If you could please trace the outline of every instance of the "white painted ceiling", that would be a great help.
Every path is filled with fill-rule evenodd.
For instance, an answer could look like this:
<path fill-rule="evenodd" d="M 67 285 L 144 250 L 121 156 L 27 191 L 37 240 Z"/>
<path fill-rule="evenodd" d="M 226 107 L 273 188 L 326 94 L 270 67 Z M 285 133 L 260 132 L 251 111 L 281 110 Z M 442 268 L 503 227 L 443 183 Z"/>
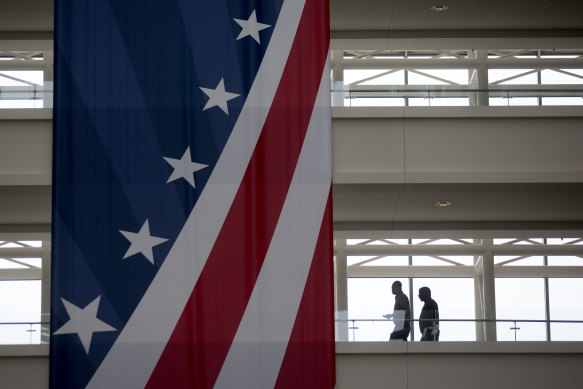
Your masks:
<path fill-rule="evenodd" d="M 491 0 L 487 1 L 465 0 L 330 0 L 331 31 L 351 30 L 511 30 L 583 29 L 583 0 Z M 0 0 L 0 31 L 53 31 L 53 0 Z M 429 8 L 436 4 L 449 6 L 447 11 L 438 13 Z"/>
<path fill-rule="evenodd" d="M 354 184 L 334 185 L 333 197 L 335 230 L 343 230 L 428 231 L 432 230 L 445 231 L 473 230 L 477 231 L 526 230 L 552 231 L 571 230 L 583 230 L 583 183 L 554 184 L 536 184 Z M 436 201 L 451 201 L 453 205 L 446 207 L 435 207 Z"/>
<path fill-rule="evenodd" d="M 331 31 L 348 30 L 501 30 L 579 29 L 583 28 L 583 1 L 577 0 L 491 0 L 487 1 L 465 0 L 330 0 Z M 436 12 L 429 9 L 434 5 L 446 5 L 448 9 L 442 12 Z"/>

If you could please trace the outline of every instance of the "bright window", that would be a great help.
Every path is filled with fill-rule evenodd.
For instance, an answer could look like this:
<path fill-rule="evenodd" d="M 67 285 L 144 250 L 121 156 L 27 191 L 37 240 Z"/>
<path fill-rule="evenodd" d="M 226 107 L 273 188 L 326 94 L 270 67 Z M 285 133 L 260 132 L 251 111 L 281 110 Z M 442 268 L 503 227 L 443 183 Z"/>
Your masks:
<path fill-rule="evenodd" d="M 0 281 L 0 344 L 36 344 L 40 343 L 40 324 L 25 324 L 28 323 L 39 323 L 41 320 L 41 280 L 27 280 L 25 281 Z"/>
<path fill-rule="evenodd" d="M 573 278 L 549 278 L 549 294 L 550 320 L 570 320 L 583 321 L 583 279 Z M 551 323 L 551 340 L 556 341 L 583 341 L 583 337 L 582 324 L 558 323 Z"/>
<path fill-rule="evenodd" d="M 393 323 L 383 318 L 384 314 L 393 313 L 394 301 L 394 296 L 391 291 L 391 286 L 393 282 L 399 280 L 402 284 L 403 291 L 408 295 L 409 283 L 407 278 L 348 278 L 348 314 L 349 340 L 362 341 L 388 341 L 389 336 L 393 329 Z M 352 319 L 369 319 L 369 321 L 359 321 L 351 322 Z"/>
<path fill-rule="evenodd" d="M 496 301 L 497 337 L 498 341 L 546 341 L 546 327 L 545 323 L 537 322 L 522 322 L 518 320 L 545 320 L 545 303 L 544 280 L 541 278 L 495 278 Z"/>
<path fill-rule="evenodd" d="M 471 278 L 413 278 L 413 317 L 418 319 L 424 303 L 418 299 L 418 290 L 422 287 L 429 287 L 431 291 L 432 297 L 438 305 L 439 309 L 439 314 L 441 319 L 475 319 L 474 286 L 474 280 Z M 440 321 L 440 340 L 449 341 L 476 341 L 476 335 L 475 325 L 473 321 L 466 322 L 462 321 L 458 322 L 452 321 Z M 416 341 L 420 338 L 418 322 L 415 323 L 416 335 Z"/>

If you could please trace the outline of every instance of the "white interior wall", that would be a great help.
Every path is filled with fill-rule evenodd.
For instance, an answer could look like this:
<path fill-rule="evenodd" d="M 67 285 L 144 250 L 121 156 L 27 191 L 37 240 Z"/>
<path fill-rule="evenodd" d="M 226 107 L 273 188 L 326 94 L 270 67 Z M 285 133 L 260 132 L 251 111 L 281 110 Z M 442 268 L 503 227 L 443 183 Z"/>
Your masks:
<path fill-rule="evenodd" d="M 518 343 L 506 342 L 440 342 L 436 343 L 404 342 L 388 342 L 386 343 L 337 343 L 336 351 L 337 389 L 357 388 L 362 389 L 385 388 L 389 387 L 409 389 L 454 389 L 471 388 L 475 389 L 512 388 L 546 389 L 550 387 L 571 388 L 580 388 L 583 381 L 583 372 L 580 368 L 583 358 L 583 347 L 577 342 L 552 343 L 536 342 L 522 342 Z"/>
<path fill-rule="evenodd" d="M 583 112 L 577 107 L 526 107 L 509 109 L 505 107 L 465 107 L 461 108 L 335 108 L 333 121 L 334 183 L 524 183 L 583 182 L 583 155 L 580 151 L 580 146 L 583 142 Z"/>
<path fill-rule="evenodd" d="M 22 110 L 0 110 L 0 186 L 15 185 L 50 185 L 52 172 L 52 123 L 51 110 L 20 109 Z"/>
<path fill-rule="evenodd" d="M 416 342 L 390 342 L 384 343 L 337 343 L 336 364 L 336 389 L 376 389 L 384 388 L 415 389 L 472 389 L 515 388 L 544 389 L 555 387 L 563 389 L 579 389 L 583 380 L 583 348 L 580 343 L 573 342 L 553 343 L 507 343 L 485 342 L 474 343 L 456 342 L 443 342 L 427 344 Z M 43 389 L 49 387 L 49 368 L 48 345 L 36 346 L 20 346 L 19 351 L 13 346 L 4 346 L 4 352 L 0 352 L 0 387 L 14 389 Z M 12 354 L 5 349 L 12 349 Z"/>
<path fill-rule="evenodd" d="M 360 108 L 335 108 L 333 112 L 333 166 L 335 183 L 520 183 L 583 182 L 583 154 L 579 151 L 583 140 L 583 112 L 577 107 L 528 107 L 507 109 L 503 107 L 462 107 L 458 108 Z M 0 185 L 51 185 L 52 123 L 50 109 L 35 113 L 28 110 L 2 110 L 0 114 Z"/>

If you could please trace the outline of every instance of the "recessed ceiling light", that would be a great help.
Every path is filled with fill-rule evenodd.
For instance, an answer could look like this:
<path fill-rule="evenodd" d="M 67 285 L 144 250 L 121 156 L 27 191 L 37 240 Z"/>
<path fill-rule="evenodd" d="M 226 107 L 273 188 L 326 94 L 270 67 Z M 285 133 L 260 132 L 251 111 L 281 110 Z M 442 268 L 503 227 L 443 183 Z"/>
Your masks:
<path fill-rule="evenodd" d="M 453 205 L 453 202 L 447 201 L 439 201 L 435 203 L 435 206 L 440 207 L 447 207 Z"/>
<path fill-rule="evenodd" d="M 431 10 L 438 12 L 445 11 L 449 8 L 445 5 L 435 5 L 431 7 Z"/>

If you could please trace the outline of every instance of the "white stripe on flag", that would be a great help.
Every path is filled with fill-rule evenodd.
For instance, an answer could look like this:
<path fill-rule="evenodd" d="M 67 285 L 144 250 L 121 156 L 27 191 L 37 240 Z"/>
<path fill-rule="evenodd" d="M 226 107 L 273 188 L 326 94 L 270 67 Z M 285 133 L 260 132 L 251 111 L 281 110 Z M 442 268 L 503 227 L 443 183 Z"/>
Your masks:
<path fill-rule="evenodd" d="M 177 323 L 210 253 L 223 224 L 242 179 L 264 124 L 281 78 L 300 20 L 305 0 L 285 0 L 267 50 L 247 99 L 230 137 L 205 188 L 166 259 L 143 298 L 106 357 L 88 384 L 87 388 L 143 388 L 147 383 Z"/>
<path fill-rule="evenodd" d="M 219 389 L 244 388 L 274 388 L 294 324 L 309 272 L 325 210 L 331 184 L 331 160 L 329 68 L 326 64 L 312 115 L 296 169 L 270 246 L 246 310 L 214 388 Z"/>

